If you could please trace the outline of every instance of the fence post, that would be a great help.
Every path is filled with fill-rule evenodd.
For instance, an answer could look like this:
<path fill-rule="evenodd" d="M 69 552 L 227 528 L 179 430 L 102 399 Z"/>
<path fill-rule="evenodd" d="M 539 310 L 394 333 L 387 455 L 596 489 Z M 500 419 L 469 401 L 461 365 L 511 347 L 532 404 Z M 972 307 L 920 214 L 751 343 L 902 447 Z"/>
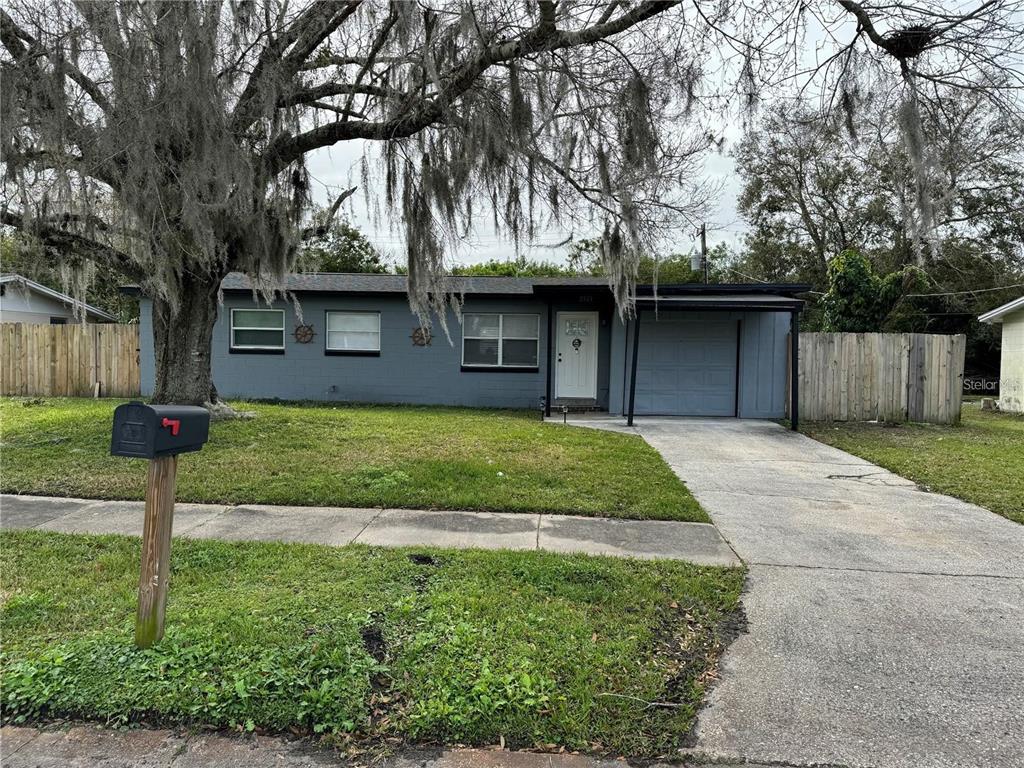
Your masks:
<path fill-rule="evenodd" d="M 791 340 L 791 363 L 790 367 L 791 389 L 790 415 L 791 427 L 792 431 L 798 431 L 799 427 L 799 348 L 800 344 L 799 319 L 799 311 L 791 311 L 791 328 L 790 332 Z"/>

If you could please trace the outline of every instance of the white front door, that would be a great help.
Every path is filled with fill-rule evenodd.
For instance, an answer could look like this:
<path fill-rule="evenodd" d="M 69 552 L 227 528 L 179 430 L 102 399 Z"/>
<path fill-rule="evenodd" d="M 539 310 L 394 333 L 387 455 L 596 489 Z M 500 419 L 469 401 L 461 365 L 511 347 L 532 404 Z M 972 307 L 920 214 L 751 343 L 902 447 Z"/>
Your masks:
<path fill-rule="evenodd" d="M 599 328 L 599 317 L 597 312 L 557 312 L 556 328 L 555 398 L 597 398 L 598 338 Z"/>

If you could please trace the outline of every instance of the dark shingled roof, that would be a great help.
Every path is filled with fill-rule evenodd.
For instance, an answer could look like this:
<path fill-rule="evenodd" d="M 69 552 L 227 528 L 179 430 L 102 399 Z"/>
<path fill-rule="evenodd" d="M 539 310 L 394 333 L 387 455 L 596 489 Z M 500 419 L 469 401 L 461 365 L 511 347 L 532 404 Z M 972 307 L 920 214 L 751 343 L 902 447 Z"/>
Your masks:
<path fill-rule="evenodd" d="M 529 296 L 542 295 L 553 296 L 577 289 L 603 289 L 611 299 L 607 278 L 589 276 L 541 277 L 449 276 L 442 279 L 443 290 L 460 295 Z M 403 275 L 352 273 L 308 273 L 288 275 L 284 290 L 299 293 L 407 294 L 407 277 Z M 691 295 L 720 296 L 734 296 L 741 294 L 769 295 L 794 297 L 809 290 L 810 286 L 801 284 L 768 283 L 746 284 L 715 284 L 688 283 L 684 284 L 659 284 L 657 292 L 660 297 Z M 252 281 L 242 273 L 232 272 L 222 280 L 222 289 L 229 292 L 247 292 L 253 289 Z M 637 298 L 650 300 L 654 293 L 652 285 L 637 285 Z M 139 295 L 138 286 L 122 286 L 121 290 L 129 294 Z"/>
<path fill-rule="evenodd" d="M 407 277 L 403 275 L 353 273 L 309 273 L 289 275 L 286 281 L 286 290 L 297 292 L 368 293 L 407 293 Z M 607 279 L 600 277 L 584 277 L 546 278 L 455 276 L 443 278 L 445 289 L 451 293 L 464 294 L 533 295 L 535 286 L 580 287 L 607 287 Z M 226 276 L 222 283 L 222 289 L 229 291 L 252 290 L 252 282 L 246 275 L 235 272 Z"/>

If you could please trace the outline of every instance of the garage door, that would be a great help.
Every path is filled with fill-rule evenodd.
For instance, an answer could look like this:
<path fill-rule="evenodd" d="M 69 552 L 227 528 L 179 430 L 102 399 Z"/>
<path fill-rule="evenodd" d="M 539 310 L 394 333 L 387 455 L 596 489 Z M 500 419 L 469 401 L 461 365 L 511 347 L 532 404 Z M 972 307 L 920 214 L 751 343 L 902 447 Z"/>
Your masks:
<path fill-rule="evenodd" d="M 635 407 L 636 414 L 659 415 L 735 416 L 738 327 L 736 321 L 710 322 L 662 316 L 658 321 L 642 321 L 640 332 Z"/>

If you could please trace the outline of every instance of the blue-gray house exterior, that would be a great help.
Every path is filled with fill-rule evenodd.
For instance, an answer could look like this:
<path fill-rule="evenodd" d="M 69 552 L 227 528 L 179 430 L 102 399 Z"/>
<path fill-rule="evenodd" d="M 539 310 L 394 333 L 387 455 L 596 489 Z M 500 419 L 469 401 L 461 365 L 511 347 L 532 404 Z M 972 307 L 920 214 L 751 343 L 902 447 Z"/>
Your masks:
<path fill-rule="evenodd" d="M 222 284 L 223 305 L 213 332 L 212 369 L 219 395 L 227 398 L 453 405 L 527 409 L 566 403 L 626 415 L 632 405 L 636 414 L 739 416 L 743 418 L 781 418 L 786 414 L 790 355 L 789 336 L 802 303 L 796 296 L 804 286 L 666 286 L 638 287 L 637 318 L 620 320 L 606 283 L 600 278 L 451 278 L 447 287 L 462 300 L 460 317 L 451 309 L 446 319 L 448 335 L 435 317 L 427 344 L 416 317 L 409 309 L 404 276 L 327 274 L 293 275 L 286 284 L 290 298 L 267 304 L 258 298 L 246 277 L 232 273 Z M 519 360 L 519 367 L 478 366 L 464 358 L 465 319 L 476 314 L 484 326 L 503 316 L 503 326 L 532 328 L 536 316 L 536 358 Z M 245 337 L 237 321 L 232 333 L 232 310 L 283 309 L 283 343 L 279 349 L 242 349 L 232 343 Z M 365 313 L 367 318 L 380 317 L 376 351 L 340 351 L 327 348 L 327 312 L 350 317 Z M 155 378 L 151 301 L 140 297 L 140 362 L 143 395 L 151 395 Z M 515 354 L 531 356 L 531 341 L 524 340 Z"/>

